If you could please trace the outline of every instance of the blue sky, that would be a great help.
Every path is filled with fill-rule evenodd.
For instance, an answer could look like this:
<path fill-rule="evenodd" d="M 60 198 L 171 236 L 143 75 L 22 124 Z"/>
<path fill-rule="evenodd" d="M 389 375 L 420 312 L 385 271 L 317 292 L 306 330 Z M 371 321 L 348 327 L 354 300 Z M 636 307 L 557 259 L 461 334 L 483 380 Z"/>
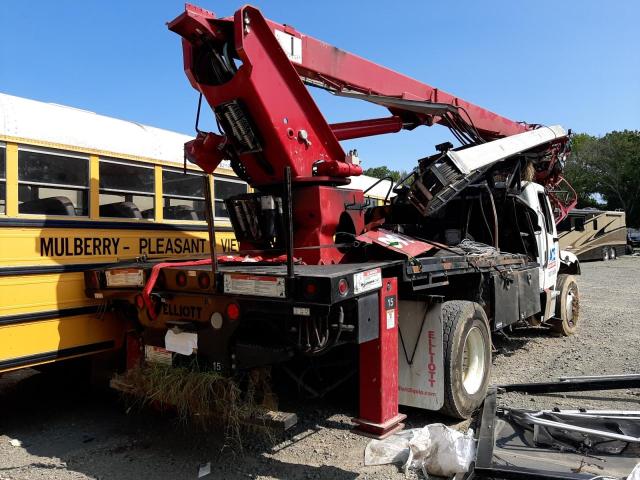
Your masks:
<path fill-rule="evenodd" d="M 450 1 L 254 1 L 267 17 L 295 26 L 299 30 L 516 120 L 548 124 L 561 124 L 576 131 L 599 135 L 615 129 L 640 129 L 640 1 L 634 0 Z M 182 12 L 184 2 L 171 0 L 61 0 L 51 1 L 3 0 L 0 4 L 2 39 L 0 46 L 0 92 L 77 107 L 119 118 L 192 134 L 197 97 L 183 74 L 180 40 L 164 24 Z M 348 142 L 344 148 L 357 148 L 366 167 L 384 165 L 400 169 L 412 168 L 416 159 L 433 152 L 433 145 L 449 139 L 448 131 L 442 127 L 421 128 L 416 131 Z M 386 115 L 381 109 L 352 100 L 334 99 L 324 94 L 315 96 L 329 121 L 341 121 Z M 192 0 L 224 17 L 241 6 L 241 2 Z"/>

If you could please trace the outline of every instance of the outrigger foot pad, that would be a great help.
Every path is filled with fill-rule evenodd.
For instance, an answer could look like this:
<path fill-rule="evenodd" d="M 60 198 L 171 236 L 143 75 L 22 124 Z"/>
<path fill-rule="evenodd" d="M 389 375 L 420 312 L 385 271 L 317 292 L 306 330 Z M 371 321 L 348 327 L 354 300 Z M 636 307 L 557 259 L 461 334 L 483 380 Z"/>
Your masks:
<path fill-rule="evenodd" d="M 352 421 L 357 424 L 352 431 L 356 433 L 367 437 L 381 440 L 403 429 L 405 425 L 401 422 L 406 418 L 406 414 L 399 414 L 383 423 L 372 422 L 359 418 L 354 418 Z"/>

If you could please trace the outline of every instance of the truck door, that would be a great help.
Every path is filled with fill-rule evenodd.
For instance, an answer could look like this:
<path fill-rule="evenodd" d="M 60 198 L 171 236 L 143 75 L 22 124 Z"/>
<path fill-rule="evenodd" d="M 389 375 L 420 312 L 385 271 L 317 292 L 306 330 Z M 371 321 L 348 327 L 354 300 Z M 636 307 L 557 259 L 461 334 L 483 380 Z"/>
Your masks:
<path fill-rule="evenodd" d="M 540 256 L 539 260 L 542 270 L 541 281 L 543 289 L 554 288 L 556 281 L 559 262 L 559 244 L 555 222 L 548 197 L 543 191 L 538 191 L 539 215 L 539 223 L 541 230 L 538 234 L 538 244 L 540 252 Z"/>

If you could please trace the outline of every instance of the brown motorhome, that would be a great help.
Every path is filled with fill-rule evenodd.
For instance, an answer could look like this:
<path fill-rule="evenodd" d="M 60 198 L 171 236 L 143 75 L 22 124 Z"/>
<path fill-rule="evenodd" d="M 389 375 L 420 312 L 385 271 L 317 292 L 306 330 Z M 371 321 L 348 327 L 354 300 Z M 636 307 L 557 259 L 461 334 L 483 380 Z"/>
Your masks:
<path fill-rule="evenodd" d="M 624 211 L 604 211 L 596 209 L 574 209 L 558 226 L 559 241 L 561 249 L 569 251 L 575 254 L 579 260 L 613 260 L 624 254 L 627 241 L 627 231 Z"/>

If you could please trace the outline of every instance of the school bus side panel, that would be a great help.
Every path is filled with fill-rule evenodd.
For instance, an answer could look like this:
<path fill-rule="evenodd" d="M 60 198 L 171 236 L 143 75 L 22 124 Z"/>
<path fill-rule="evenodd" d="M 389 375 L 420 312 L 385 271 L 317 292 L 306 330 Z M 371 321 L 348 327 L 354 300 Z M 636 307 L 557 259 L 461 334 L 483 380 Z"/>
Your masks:
<path fill-rule="evenodd" d="M 202 228 L 198 231 L 186 231 L 164 225 L 167 229 L 144 229 L 139 225 L 131 224 L 129 229 L 115 228 L 107 228 L 99 222 L 80 222 L 74 221 L 73 228 L 2 228 L 3 224 L 0 220 L 0 243 L 3 247 L 0 251 L 0 267 L 22 267 L 38 265 L 43 266 L 116 262 L 146 255 L 150 258 L 164 257 L 204 255 L 209 253 L 208 233 Z M 216 231 L 217 251 L 230 253 L 237 250 L 237 244 L 230 228 Z"/>

